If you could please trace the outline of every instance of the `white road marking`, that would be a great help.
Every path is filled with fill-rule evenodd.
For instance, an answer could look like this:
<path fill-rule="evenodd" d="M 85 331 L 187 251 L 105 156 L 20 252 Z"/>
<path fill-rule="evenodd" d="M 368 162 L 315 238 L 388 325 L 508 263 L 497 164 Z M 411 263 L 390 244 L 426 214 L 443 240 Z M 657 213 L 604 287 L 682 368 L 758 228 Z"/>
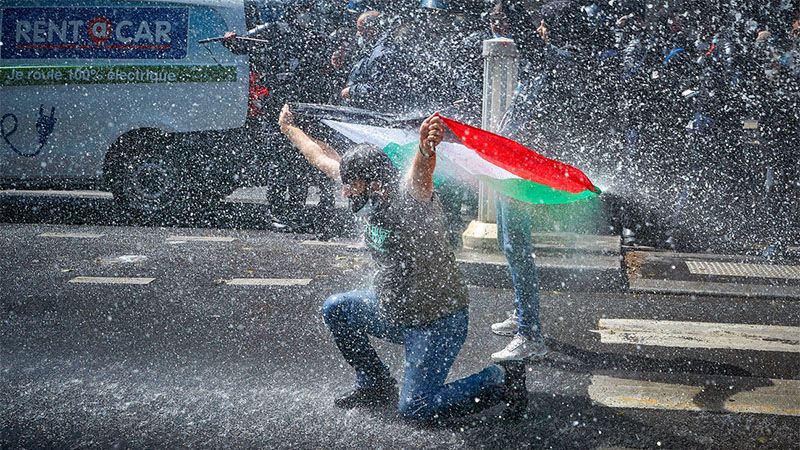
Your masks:
<path fill-rule="evenodd" d="M 695 274 L 725 276 L 750 277 L 765 278 L 794 279 L 800 279 L 800 266 L 760 264 L 724 262 L 715 261 L 711 262 L 707 261 L 685 261 L 690 273 Z"/>
<path fill-rule="evenodd" d="M 38 237 L 59 238 L 66 238 L 89 239 L 96 239 L 101 238 L 105 236 L 105 234 L 89 233 L 72 233 L 64 232 L 66 233 L 52 232 L 46 232 L 38 235 Z"/>
<path fill-rule="evenodd" d="M 0 190 L 0 196 L 29 197 L 62 197 L 88 199 L 102 199 L 109 200 L 113 199 L 113 195 L 109 192 L 84 190 L 69 190 L 65 191 L 53 190 Z"/>
<path fill-rule="evenodd" d="M 340 242 L 321 241 L 315 240 L 305 240 L 300 243 L 303 245 L 324 246 L 341 247 L 347 246 L 352 244 Z"/>
<path fill-rule="evenodd" d="M 629 319 L 599 319 L 598 330 L 590 330 L 600 334 L 602 343 L 617 344 L 630 344 L 690 348 L 712 348 L 765 351 L 791 352 L 800 353 L 800 327 L 744 324 L 641 320 Z"/>
<path fill-rule="evenodd" d="M 319 246 L 336 247 L 342 247 L 350 249 L 358 249 L 365 248 L 363 244 L 356 241 L 350 242 L 333 242 L 327 241 L 309 240 L 305 240 L 300 243 L 303 245 Z"/>
<path fill-rule="evenodd" d="M 770 414 L 775 415 L 800 416 L 800 380 L 794 380 L 742 378 L 731 382 L 730 396 L 723 392 L 709 392 L 709 399 L 703 400 L 703 387 L 618 378 L 600 375 L 593 375 L 588 390 L 589 397 L 594 401 L 607 407 L 672 410 Z M 725 390 L 725 383 L 719 385 Z M 736 387 L 746 386 L 743 390 Z"/>
<path fill-rule="evenodd" d="M 142 285 L 146 285 L 155 280 L 155 278 L 137 277 L 97 277 L 79 276 L 68 281 L 71 283 L 105 284 L 119 284 Z"/>
<path fill-rule="evenodd" d="M 113 256 L 98 259 L 103 264 L 109 264 L 107 265 L 116 264 L 130 264 L 142 262 L 147 261 L 148 257 L 144 255 L 123 255 L 115 257 Z"/>
<path fill-rule="evenodd" d="M 237 239 L 235 237 L 215 236 L 170 236 L 165 240 L 169 243 L 175 243 L 198 242 L 231 242 Z"/>
<path fill-rule="evenodd" d="M 290 279 L 268 278 L 234 278 L 229 280 L 225 280 L 224 283 L 228 285 L 251 286 L 304 286 L 309 284 L 313 280 L 309 279 Z"/>

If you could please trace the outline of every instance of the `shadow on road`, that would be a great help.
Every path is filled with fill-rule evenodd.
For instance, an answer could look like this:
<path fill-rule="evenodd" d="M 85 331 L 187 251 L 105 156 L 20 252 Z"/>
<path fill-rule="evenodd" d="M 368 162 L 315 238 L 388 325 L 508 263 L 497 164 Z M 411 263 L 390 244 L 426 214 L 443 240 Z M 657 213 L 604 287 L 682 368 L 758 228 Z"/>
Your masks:
<path fill-rule="evenodd" d="M 752 376 L 750 372 L 735 365 L 691 358 L 659 359 L 635 355 L 615 353 L 588 351 L 569 344 L 563 343 L 549 338 L 546 343 L 554 354 L 566 355 L 565 359 L 546 359 L 542 363 L 555 369 L 568 371 L 577 373 L 590 374 L 599 370 L 620 371 L 643 373 L 685 373 L 701 375 L 715 375 L 745 377 Z"/>
<path fill-rule="evenodd" d="M 691 384 L 702 380 L 703 389 L 692 399 L 693 403 L 703 410 L 723 411 L 726 400 L 741 392 L 751 391 L 756 388 L 772 385 L 769 380 L 762 378 L 754 378 L 752 373 L 736 365 L 692 358 L 658 359 L 635 355 L 587 351 L 549 338 L 548 347 L 567 358 L 543 360 L 543 364 L 557 370 L 564 370 L 576 373 L 591 374 L 604 371 L 613 372 L 626 372 L 626 377 L 645 381 L 664 382 L 675 382 L 669 378 L 677 374 L 683 374 Z"/>
<path fill-rule="evenodd" d="M 690 439 L 672 434 L 657 424 L 647 424 L 621 414 L 619 410 L 597 405 L 585 397 L 536 393 L 530 393 L 527 415 L 517 420 L 509 421 L 501 418 L 502 407 L 493 408 L 487 413 L 441 423 L 430 428 L 448 429 L 463 434 L 468 448 L 654 448 L 664 445 L 668 448 L 698 448 L 700 444 Z"/>

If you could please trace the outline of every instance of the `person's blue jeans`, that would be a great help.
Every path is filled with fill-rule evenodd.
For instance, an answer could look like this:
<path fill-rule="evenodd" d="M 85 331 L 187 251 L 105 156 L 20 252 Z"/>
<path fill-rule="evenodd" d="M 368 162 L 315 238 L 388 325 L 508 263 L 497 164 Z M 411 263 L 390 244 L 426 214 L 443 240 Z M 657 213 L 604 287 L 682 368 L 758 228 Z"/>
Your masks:
<path fill-rule="evenodd" d="M 372 386 L 392 382 L 389 370 L 379 357 L 369 341 L 370 335 L 405 346 L 404 378 L 400 392 L 398 408 L 404 418 L 423 421 L 477 412 L 500 402 L 504 389 L 504 372 L 499 366 L 491 365 L 476 374 L 445 384 L 450 369 L 466 338 L 469 312 L 465 309 L 420 327 L 406 327 L 393 323 L 381 314 L 378 300 L 373 290 L 361 290 L 334 295 L 327 299 L 322 308 L 323 317 L 333 336 L 335 342 L 345 359 L 356 370 L 356 387 Z"/>
<path fill-rule="evenodd" d="M 496 195 L 496 218 L 498 234 L 498 242 L 508 262 L 511 274 L 515 297 L 514 302 L 518 319 L 519 333 L 526 337 L 536 339 L 541 338 L 541 325 L 539 317 L 539 277 L 533 254 L 532 221 L 531 210 L 525 204 L 501 195 Z"/>

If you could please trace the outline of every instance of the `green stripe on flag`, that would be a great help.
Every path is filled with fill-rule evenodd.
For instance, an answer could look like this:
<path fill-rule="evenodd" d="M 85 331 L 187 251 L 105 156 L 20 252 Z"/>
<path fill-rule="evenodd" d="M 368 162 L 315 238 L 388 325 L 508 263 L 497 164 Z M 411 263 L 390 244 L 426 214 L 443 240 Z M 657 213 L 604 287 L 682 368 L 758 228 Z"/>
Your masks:
<path fill-rule="evenodd" d="M 495 191 L 513 199 L 532 204 L 547 205 L 554 205 L 565 204 L 596 196 L 594 192 L 588 190 L 578 193 L 572 193 L 555 189 L 545 185 L 522 179 L 508 179 L 502 180 L 486 177 L 479 177 L 480 180 L 485 182 Z"/>
<path fill-rule="evenodd" d="M 412 142 L 413 143 L 403 144 L 391 143 L 382 149 L 389 157 L 392 163 L 402 172 L 404 172 L 409 169 L 413 161 L 413 159 L 417 151 L 418 143 Z M 434 186 L 439 187 L 444 183 L 445 178 L 438 169 L 434 174 Z"/>
<path fill-rule="evenodd" d="M 237 66 L 200 65 L 97 65 L 95 66 L 32 66 L 4 67 L 0 68 L 0 85 L 5 86 L 49 85 L 64 85 L 77 84 L 81 85 L 100 84 L 120 84 L 143 83 L 147 84 L 230 82 L 235 82 L 237 78 Z"/>

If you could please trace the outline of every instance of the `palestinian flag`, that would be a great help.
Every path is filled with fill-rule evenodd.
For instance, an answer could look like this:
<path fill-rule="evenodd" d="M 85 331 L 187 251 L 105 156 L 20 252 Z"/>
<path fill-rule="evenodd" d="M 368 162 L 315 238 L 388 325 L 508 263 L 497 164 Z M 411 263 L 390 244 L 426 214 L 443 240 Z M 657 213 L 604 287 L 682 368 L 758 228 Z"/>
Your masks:
<path fill-rule="evenodd" d="M 482 180 L 497 192 L 520 201 L 533 204 L 565 204 L 597 195 L 601 192 L 579 169 L 544 156 L 508 138 L 446 118 L 440 117 L 461 143 L 443 141 L 437 149 L 437 164 L 434 180 L 435 185 L 456 181 L 472 184 Z M 324 123 L 355 143 L 368 143 L 382 148 L 401 171 L 409 167 L 417 150 L 419 131 L 348 123 L 325 119 Z"/>

